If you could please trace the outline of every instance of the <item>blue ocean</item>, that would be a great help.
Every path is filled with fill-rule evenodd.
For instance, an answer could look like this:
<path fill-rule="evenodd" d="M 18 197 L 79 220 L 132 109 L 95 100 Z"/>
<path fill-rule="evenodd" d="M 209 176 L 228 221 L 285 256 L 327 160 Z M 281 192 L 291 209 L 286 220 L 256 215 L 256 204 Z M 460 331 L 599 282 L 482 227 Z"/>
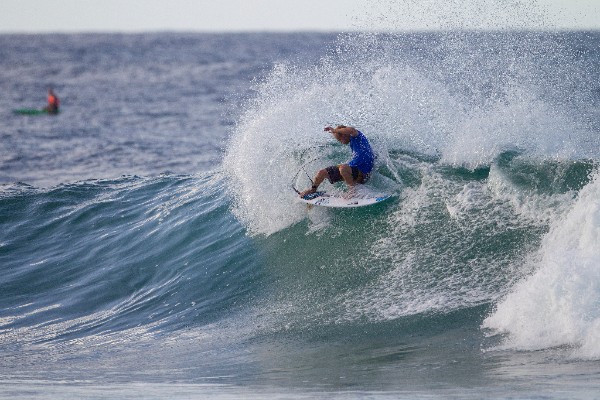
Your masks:
<path fill-rule="evenodd" d="M 23 399 L 278 399 L 330 398 L 335 399 L 598 399 L 600 393 L 600 32 L 467 31 L 450 30 L 436 33 L 187 33 L 0 35 L 0 398 Z M 334 124 L 354 125 L 368 137 L 378 157 L 368 186 L 393 197 L 376 205 L 351 209 L 308 208 L 291 188 L 311 186 L 309 178 L 320 168 L 348 160 L 351 152 L 322 129 Z M 62 102 L 59 115 L 21 115 L 15 109 L 45 107 L 47 87 L 52 87 Z M 324 183 L 324 190 L 343 190 L 342 186 Z"/>

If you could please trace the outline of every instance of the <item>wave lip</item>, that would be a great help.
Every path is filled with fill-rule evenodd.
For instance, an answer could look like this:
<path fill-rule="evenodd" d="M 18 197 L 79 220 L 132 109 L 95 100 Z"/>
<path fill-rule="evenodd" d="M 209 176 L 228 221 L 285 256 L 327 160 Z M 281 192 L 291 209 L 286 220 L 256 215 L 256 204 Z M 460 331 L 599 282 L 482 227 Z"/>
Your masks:
<path fill-rule="evenodd" d="M 506 337 L 500 347 L 524 350 L 536 350 L 564 346 L 571 347 L 574 358 L 596 359 L 600 358 L 600 179 L 597 173 L 593 180 L 580 191 L 578 198 L 570 212 L 553 224 L 549 232 L 544 238 L 539 251 L 539 261 L 535 272 L 518 283 L 513 289 L 497 306 L 495 311 L 483 321 L 483 327 L 491 329 L 495 333 L 505 333 Z"/>

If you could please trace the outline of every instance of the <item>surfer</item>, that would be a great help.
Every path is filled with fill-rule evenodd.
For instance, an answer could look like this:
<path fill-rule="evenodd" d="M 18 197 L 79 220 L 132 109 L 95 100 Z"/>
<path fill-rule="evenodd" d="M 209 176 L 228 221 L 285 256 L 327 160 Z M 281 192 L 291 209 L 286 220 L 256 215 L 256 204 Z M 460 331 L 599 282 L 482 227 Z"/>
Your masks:
<path fill-rule="evenodd" d="M 44 109 L 47 113 L 52 114 L 56 114 L 59 112 L 59 108 L 60 102 L 57 96 L 54 92 L 52 88 L 48 88 L 48 96 L 47 98 L 48 104 Z"/>
<path fill-rule="evenodd" d="M 314 178 L 312 187 L 300 193 L 300 198 L 316 192 L 320 184 L 327 178 L 331 184 L 338 182 L 343 181 L 352 189 L 355 185 L 364 183 L 368 180 L 374 165 L 375 155 L 365 135 L 361 132 L 353 127 L 348 127 L 341 124 L 334 128 L 329 126 L 324 128 L 324 131 L 330 132 L 334 138 L 343 144 L 349 144 L 352 151 L 352 159 L 347 163 L 327 167 L 318 171 Z"/>

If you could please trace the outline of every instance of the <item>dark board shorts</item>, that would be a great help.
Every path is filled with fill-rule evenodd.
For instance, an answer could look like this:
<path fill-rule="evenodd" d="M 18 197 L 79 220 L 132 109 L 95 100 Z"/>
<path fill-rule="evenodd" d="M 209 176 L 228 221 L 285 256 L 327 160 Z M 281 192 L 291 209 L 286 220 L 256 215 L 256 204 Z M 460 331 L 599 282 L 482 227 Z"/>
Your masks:
<path fill-rule="evenodd" d="M 343 181 L 343 178 L 339 170 L 339 165 L 331 166 L 326 168 L 328 175 L 328 180 L 333 184 L 337 182 Z M 351 167 L 352 171 L 352 175 L 354 182 L 359 183 L 365 183 L 368 179 L 370 174 L 363 174 L 356 166 Z"/>

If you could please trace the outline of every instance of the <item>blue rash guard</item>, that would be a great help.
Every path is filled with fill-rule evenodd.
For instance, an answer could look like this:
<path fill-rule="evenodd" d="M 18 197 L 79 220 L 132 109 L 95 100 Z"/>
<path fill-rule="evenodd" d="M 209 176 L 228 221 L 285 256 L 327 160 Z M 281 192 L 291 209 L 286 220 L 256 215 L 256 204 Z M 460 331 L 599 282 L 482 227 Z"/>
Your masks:
<path fill-rule="evenodd" d="M 370 173 L 374 167 L 375 155 L 366 136 L 362 132 L 358 131 L 358 135 L 354 137 L 351 137 L 349 144 L 353 153 L 352 158 L 347 164 L 351 167 L 356 167 L 365 175 Z"/>

